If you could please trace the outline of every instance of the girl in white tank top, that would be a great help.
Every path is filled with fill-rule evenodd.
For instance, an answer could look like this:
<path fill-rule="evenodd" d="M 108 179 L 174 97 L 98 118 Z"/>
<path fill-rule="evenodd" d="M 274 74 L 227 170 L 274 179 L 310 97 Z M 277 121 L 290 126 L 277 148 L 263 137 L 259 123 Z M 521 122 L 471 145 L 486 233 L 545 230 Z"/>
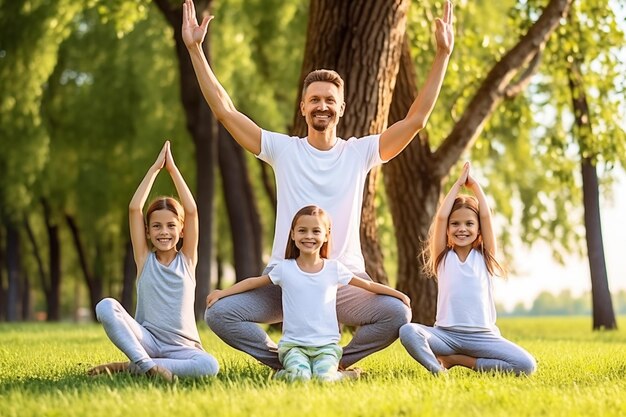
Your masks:
<path fill-rule="evenodd" d="M 460 176 L 441 204 L 434 220 L 425 254 L 427 259 L 426 268 L 431 275 L 437 277 L 438 283 L 437 315 L 434 328 L 417 324 L 407 324 L 400 329 L 400 338 L 409 353 L 432 373 L 444 372 L 449 368 L 459 365 L 479 371 L 507 371 L 519 374 L 531 374 L 536 368 L 535 360 L 523 349 L 502 337 L 496 325 L 496 313 L 493 295 L 492 276 L 506 274 L 496 259 L 497 245 L 490 212 L 486 197 L 477 181 L 470 174 L 470 164 L 466 163 Z M 475 196 L 458 195 L 462 185 L 472 190 Z"/>

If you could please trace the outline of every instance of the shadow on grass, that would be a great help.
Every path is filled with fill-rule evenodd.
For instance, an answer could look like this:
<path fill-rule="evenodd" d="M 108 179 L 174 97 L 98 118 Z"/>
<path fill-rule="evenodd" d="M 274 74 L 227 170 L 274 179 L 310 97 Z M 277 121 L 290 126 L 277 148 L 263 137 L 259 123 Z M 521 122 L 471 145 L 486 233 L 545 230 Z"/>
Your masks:
<path fill-rule="evenodd" d="M 56 374 L 41 376 L 29 376 L 19 375 L 13 378 L 4 379 L 0 384 L 0 395 L 7 395 L 12 393 L 43 394 L 61 392 L 71 392 L 79 394 L 103 390 L 142 390 L 154 388 L 166 390 L 170 389 L 181 390 L 206 390 L 217 385 L 225 388 L 232 386 L 262 388 L 272 384 L 281 383 L 272 379 L 273 371 L 261 365 L 240 363 L 236 366 L 225 367 L 217 376 L 194 378 L 179 378 L 177 382 L 172 384 L 160 379 L 149 378 L 142 375 L 135 375 L 128 373 L 119 373 L 111 375 L 99 375 L 94 377 L 87 375 L 87 371 L 90 367 L 80 363 L 70 369 L 66 369 Z"/>

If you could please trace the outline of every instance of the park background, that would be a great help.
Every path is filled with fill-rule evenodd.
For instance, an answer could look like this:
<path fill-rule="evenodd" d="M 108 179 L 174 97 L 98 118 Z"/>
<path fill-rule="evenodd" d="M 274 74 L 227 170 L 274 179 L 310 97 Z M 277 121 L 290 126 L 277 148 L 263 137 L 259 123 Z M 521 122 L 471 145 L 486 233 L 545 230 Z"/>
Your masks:
<path fill-rule="evenodd" d="M 127 209 L 130 197 L 166 139 L 171 140 L 174 155 L 199 204 L 201 234 L 196 313 L 200 318 L 206 292 L 259 272 L 270 249 L 275 211 L 272 170 L 241 150 L 215 122 L 199 90 L 185 49 L 180 42 L 181 0 L 0 0 L 0 417 L 53 416 L 310 416 L 626 416 L 626 339 L 623 328 L 626 288 L 626 258 L 623 253 L 626 223 L 625 50 L 626 6 L 619 0 L 455 0 L 455 46 L 439 100 L 426 128 L 399 156 L 369 177 L 361 231 L 370 275 L 411 295 L 414 321 L 429 323 L 435 318 L 436 284 L 422 275 L 418 253 L 441 195 L 456 177 L 464 160 L 470 160 L 494 208 L 503 259 L 511 271 L 508 280 L 496 279 L 496 298 L 500 307 L 498 325 L 504 335 L 533 354 L 540 366 L 532 378 L 484 374 L 454 367 L 445 378 L 433 378 L 396 343 L 358 363 L 366 372 L 361 379 L 334 384 L 288 384 L 272 379 L 271 370 L 222 342 L 200 320 L 198 325 L 204 348 L 218 359 L 222 370 L 215 378 L 183 379 L 176 386 L 124 374 L 92 379 L 85 374 L 92 365 L 125 359 L 93 319 L 93 305 L 104 296 L 114 296 L 133 312 L 135 272 L 128 240 Z M 433 19 L 443 11 L 440 1 L 375 0 L 197 0 L 197 12 L 215 14 L 204 50 L 237 107 L 264 128 L 303 135 L 303 122 L 296 111 L 302 75 L 317 67 L 335 68 L 345 77 L 347 110 L 338 130 L 342 137 L 375 133 L 405 114 L 433 61 Z M 153 194 L 174 193 L 168 178 L 160 175 Z M 342 343 L 352 336 L 347 328 Z"/>
<path fill-rule="evenodd" d="M 134 275 L 127 228 L 127 202 L 165 139 L 170 139 L 175 156 L 199 203 L 201 235 L 196 314 L 201 318 L 204 296 L 212 289 L 258 273 L 267 259 L 272 239 L 275 201 L 271 169 L 242 151 L 216 122 L 199 92 L 180 34 L 181 2 L 164 0 L 62 1 L 1 2 L 0 81 L 1 89 L 0 226 L 0 320 L 67 320 L 90 317 L 98 299 L 112 295 L 133 311 Z M 624 224 L 625 100 L 624 5 L 617 1 L 507 1 L 501 2 L 461 1 L 455 3 L 455 45 L 440 98 L 426 128 L 398 158 L 371 174 L 364 205 L 362 241 L 369 274 L 378 281 L 389 283 L 412 296 L 414 321 L 433 323 L 437 285 L 424 277 L 418 253 L 439 200 L 466 160 L 470 160 L 495 210 L 504 260 L 511 271 L 508 279 L 495 281 L 501 313 L 530 313 L 537 301 L 554 308 L 539 312 L 559 315 L 558 303 L 570 304 L 564 312 L 594 314 L 594 328 L 612 328 L 617 313 L 626 309 L 626 263 L 622 255 Z M 338 133 L 344 137 L 377 132 L 403 115 L 423 81 L 433 58 L 433 19 L 443 11 L 440 2 L 368 1 L 197 1 L 197 12 L 214 14 L 205 48 L 218 77 L 239 109 L 265 128 L 302 135 L 304 123 L 296 112 L 301 78 L 312 68 L 336 68 L 346 79 L 347 111 Z M 158 181 L 154 195 L 174 192 L 167 179 Z"/>

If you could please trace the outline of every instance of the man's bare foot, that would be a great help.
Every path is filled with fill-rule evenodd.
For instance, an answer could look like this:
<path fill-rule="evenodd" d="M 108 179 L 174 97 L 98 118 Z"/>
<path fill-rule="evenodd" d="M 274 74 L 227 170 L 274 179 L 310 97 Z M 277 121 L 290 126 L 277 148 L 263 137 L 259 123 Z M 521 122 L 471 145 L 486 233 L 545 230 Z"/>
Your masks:
<path fill-rule="evenodd" d="M 175 382 L 178 378 L 174 375 L 167 369 L 158 365 L 156 365 L 149 370 L 144 374 L 151 378 L 160 378 L 170 383 Z"/>
<path fill-rule="evenodd" d="M 105 374 L 111 375 L 111 374 L 123 372 L 127 372 L 129 367 L 129 362 L 113 362 L 111 363 L 103 364 L 92 368 L 87 371 L 88 376 L 95 376 Z"/>

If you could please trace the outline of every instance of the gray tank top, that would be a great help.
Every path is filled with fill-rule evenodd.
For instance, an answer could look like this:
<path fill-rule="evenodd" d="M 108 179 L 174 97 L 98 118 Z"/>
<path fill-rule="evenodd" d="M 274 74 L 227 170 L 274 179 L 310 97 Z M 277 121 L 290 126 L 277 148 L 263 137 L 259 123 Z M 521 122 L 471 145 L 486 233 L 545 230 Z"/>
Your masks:
<path fill-rule="evenodd" d="M 137 282 L 137 304 L 135 320 L 149 331 L 160 341 L 166 344 L 196 347 L 202 349 L 194 315 L 195 285 L 195 273 L 189 270 L 182 253 L 178 252 L 173 261 L 167 266 L 159 263 L 154 252 L 151 252 L 147 258 Z"/>

